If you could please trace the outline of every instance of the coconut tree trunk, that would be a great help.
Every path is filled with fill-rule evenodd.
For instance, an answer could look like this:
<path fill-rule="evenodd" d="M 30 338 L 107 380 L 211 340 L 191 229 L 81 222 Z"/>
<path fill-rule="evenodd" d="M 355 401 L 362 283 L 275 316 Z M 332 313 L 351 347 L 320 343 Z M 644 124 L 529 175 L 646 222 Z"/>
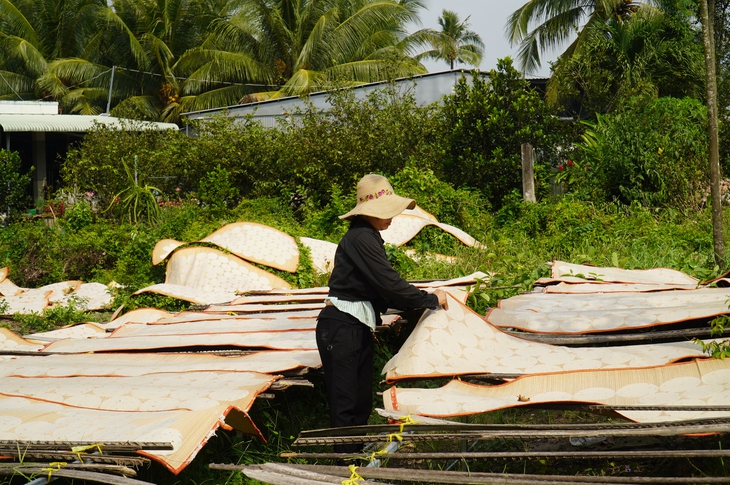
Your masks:
<path fill-rule="evenodd" d="M 714 0 L 700 0 L 700 13 L 703 29 L 703 39 L 706 70 L 709 152 L 711 200 L 714 250 L 715 260 L 720 268 L 724 268 L 724 249 L 722 204 L 720 190 L 720 183 L 721 177 L 719 163 L 718 132 L 717 89 L 717 84 L 715 62 L 714 35 L 713 28 Z"/>

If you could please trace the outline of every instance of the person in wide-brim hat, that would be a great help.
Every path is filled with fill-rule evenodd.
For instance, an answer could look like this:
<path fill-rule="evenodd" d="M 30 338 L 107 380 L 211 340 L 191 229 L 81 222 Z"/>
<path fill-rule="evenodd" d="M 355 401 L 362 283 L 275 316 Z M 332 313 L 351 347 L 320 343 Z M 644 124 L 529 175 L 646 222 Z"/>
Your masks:
<path fill-rule="evenodd" d="M 356 206 L 346 214 L 339 216 L 340 219 L 346 219 L 350 220 L 356 216 L 361 215 L 379 218 L 380 219 L 390 219 L 401 213 L 407 209 L 412 209 L 417 205 L 414 200 L 396 195 L 392 187 L 387 178 L 377 174 L 370 174 L 363 177 L 357 184 L 357 199 Z"/>
<path fill-rule="evenodd" d="M 319 313 L 316 331 L 316 340 L 325 376 L 326 393 L 330 411 L 331 427 L 366 425 L 372 409 L 373 333 L 377 325 L 382 323 L 380 315 L 390 308 L 405 310 L 422 308 L 437 309 L 441 307 L 447 308 L 446 293 L 439 289 L 429 293 L 419 289 L 404 280 L 392 267 L 387 257 L 380 231 L 387 229 L 393 218 L 405 210 L 415 208 L 415 200 L 397 195 L 386 178 L 375 173 L 362 177 L 357 186 L 357 199 L 355 207 L 339 218 L 351 220 L 350 227 L 337 247 L 325 308 Z M 335 445 L 335 451 L 342 453 L 357 453 L 359 445 Z"/>

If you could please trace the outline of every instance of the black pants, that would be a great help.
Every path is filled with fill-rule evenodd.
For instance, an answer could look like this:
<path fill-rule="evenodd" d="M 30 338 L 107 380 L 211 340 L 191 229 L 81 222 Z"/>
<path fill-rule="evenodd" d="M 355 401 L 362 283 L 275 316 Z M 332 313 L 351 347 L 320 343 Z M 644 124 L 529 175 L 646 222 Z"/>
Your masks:
<path fill-rule="evenodd" d="M 330 411 L 330 423 L 332 427 L 339 427 L 365 425 L 372 410 L 373 340 L 370 328 L 360 322 L 350 315 L 340 311 L 331 305 L 323 310 L 318 319 L 316 331 L 316 340 L 325 376 L 326 393 Z M 362 444 L 335 445 L 334 451 L 340 453 L 358 453 L 362 448 Z"/>

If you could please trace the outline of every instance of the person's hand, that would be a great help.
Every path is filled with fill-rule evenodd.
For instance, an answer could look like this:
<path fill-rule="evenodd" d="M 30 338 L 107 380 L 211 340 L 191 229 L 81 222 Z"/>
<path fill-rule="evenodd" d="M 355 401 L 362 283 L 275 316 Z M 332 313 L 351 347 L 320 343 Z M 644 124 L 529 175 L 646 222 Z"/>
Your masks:
<path fill-rule="evenodd" d="M 447 295 L 443 290 L 438 289 L 433 292 L 433 294 L 437 296 L 438 300 L 438 303 L 443 309 L 448 310 L 448 306 Z"/>

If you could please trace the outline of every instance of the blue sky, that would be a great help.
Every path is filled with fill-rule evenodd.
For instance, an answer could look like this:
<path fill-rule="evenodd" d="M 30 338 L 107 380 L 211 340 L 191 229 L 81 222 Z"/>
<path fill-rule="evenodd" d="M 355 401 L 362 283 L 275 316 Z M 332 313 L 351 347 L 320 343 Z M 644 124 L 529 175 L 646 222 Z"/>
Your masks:
<path fill-rule="evenodd" d="M 485 45 L 485 50 L 480 69 L 487 71 L 496 67 L 496 60 L 508 56 L 516 59 L 517 47 L 511 48 L 504 33 L 508 16 L 527 2 L 525 0 L 428 0 L 428 9 L 421 13 L 422 27 L 438 29 L 437 19 L 444 9 L 455 11 L 462 20 L 469 16 L 470 29 L 479 34 Z M 549 67 L 547 61 L 555 59 L 558 53 L 551 53 L 543 57 L 543 68 L 534 75 L 541 76 L 549 76 Z M 448 69 L 448 65 L 444 62 L 428 61 L 424 63 L 431 73 Z M 465 67 L 462 63 L 457 67 Z"/>

